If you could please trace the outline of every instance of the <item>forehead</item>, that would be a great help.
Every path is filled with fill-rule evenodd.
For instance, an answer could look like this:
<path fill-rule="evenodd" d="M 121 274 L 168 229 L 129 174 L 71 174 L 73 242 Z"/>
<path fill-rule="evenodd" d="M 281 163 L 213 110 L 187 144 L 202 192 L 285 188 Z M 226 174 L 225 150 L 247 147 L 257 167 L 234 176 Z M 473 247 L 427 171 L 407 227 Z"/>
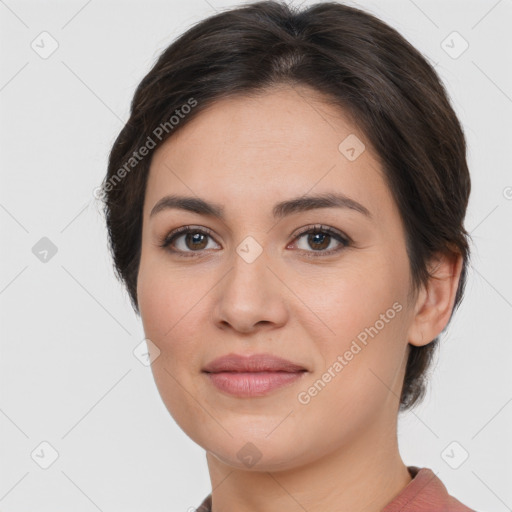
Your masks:
<path fill-rule="evenodd" d="M 185 194 L 207 198 L 226 205 L 227 213 L 251 206 L 261 209 L 267 201 L 272 205 L 285 197 L 295 197 L 309 193 L 340 192 L 368 205 L 371 212 L 391 206 L 392 199 L 385 184 L 380 163 L 364 133 L 339 109 L 326 103 L 320 94 L 307 88 L 293 86 L 276 88 L 254 96 L 233 97 L 218 101 L 200 113 L 159 147 L 153 157 L 146 191 L 145 212 L 146 218 L 153 205 L 166 193 Z"/>

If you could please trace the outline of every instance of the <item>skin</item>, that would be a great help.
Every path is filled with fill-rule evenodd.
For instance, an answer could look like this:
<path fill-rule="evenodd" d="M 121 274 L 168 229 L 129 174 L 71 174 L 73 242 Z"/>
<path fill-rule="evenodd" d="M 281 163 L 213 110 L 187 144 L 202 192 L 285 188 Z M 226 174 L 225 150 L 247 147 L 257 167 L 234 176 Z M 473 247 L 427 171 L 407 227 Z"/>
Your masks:
<path fill-rule="evenodd" d="M 198 115 L 163 144 L 153 155 L 143 210 L 142 248 L 137 292 L 145 334 L 161 351 L 151 368 L 163 402 L 182 430 L 205 450 L 213 491 L 212 512 L 295 512 L 303 507 L 309 512 L 380 511 L 412 480 L 399 454 L 397 439 L 397 414 L 409 345 L 424 345 L 436 337 L 447 324 L 452 310 L 461 267 L 461 257 L 438 256 L 433 265 L 434 278 L 408 302 L 411 282 L 403 225 L 393 198 L 383 179 L 381 164 L 365 136 L 342 111 L 326 104 L 319 94 L 308 88 L 281 86 L 255 96 L 224 99 Z M 224 394 L 211 384 L 201 369 L 214 358 L 231 353 L 245 354 L 268 352 L 291 360 L 309 369 L 300 380 L 262 397 L 240 398 Z M 349 208 L 320 208 L 273 220 L 272 207 L 281 200 L 325 192 L 341 192 L 365 206 L 372 215 L 371 219 Z M 403 307 L 306 405 L 297 396 L 318 380 L 365 328 L 375 324 L 397 302 Z M 150 218 L 151 209 L 164 196 L 171 193 L 201 198 L 224 206 L 225 220 L 177 209 L 165 209 Z M 176 250 L 187 251 L 185 257 L 161 247 L 158 242 L 176 228 L 190 224 L 213 231 L 198 247 L 183 235 L 173 243 Z M 300 229 L 320 223 L 333 228 L 353 240 L 348 247 L 328 236 L 324 244 L 296 234 Z M 354 133 L 367 148 L 352 162 L 338 150 L 339 143 Z M 235 249 L 248 235 L 254 238 L 264 251 L 250 264 Z M 261 458 L 250 467 L 236 455 L 252 442 Z M 325 256 L 320 253 L 337 248 L 341 251 Z"/>

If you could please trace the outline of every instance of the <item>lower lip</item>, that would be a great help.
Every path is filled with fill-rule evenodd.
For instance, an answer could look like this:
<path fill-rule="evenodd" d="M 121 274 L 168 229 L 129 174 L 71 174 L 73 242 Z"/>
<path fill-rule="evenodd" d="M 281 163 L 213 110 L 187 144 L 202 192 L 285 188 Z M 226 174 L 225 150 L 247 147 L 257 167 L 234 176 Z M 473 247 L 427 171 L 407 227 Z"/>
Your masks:
<path fill-rule="evenodd" d="M 217 373 L 206 373 L 211 382 L 220 390 L 229 394 L 239 397 L 246 397 L 263 396 L 276 389 L 290 384 L 300 379 L 305 372 L 221 372 Z"/>

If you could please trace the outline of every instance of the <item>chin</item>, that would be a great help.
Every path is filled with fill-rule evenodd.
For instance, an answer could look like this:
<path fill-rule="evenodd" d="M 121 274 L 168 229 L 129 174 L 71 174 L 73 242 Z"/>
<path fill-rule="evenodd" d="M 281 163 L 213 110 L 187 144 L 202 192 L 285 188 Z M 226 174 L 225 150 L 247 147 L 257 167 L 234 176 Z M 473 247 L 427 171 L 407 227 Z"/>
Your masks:
<path fill-rule="evenodd" d="M 280 450 L 277 450 L 273 447 L 266 446 L 249 441 L 238 443 L 235 441 L 232 445 L 228 446 L 205 448 L 210 455 L 215 457 L 229 467 L 240 470 L 260 472 L 272 472 L 289 470 L 302 465 L 308 461 L 307 454 L 297 453 L 297 446 L 282 446 Z"/>
<path fill-rule="evenodd" d="M 277 426 L 274 422 L 271 428 L 265 428 L 264 432 L 255 432 L 253 427 L 248 425 L 246 430 L 240 427 L 237 431 L 233 425 L 226 427 L 232 437 L 219 427 L 213 437 L 211 429 L 207 432 L 201 433 L 191 438 L 204 449 L 226 465 L 237 469 L 251 471 L 279 471 L 291 469 L 306 463 L 319 455 L 309 447 L 299 446 L 297 442 L 297 436 L 283 430 L 280 435 L 276 432 L 269 434 Z M 307 451 L 303 451 L 305 447 Z"/>

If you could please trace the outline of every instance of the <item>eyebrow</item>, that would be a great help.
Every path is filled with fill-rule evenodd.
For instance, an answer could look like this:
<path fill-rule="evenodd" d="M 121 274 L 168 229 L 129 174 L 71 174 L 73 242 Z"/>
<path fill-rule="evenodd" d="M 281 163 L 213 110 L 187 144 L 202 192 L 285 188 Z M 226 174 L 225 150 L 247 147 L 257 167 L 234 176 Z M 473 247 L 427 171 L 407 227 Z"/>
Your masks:
<path fill-rule="evenodd" d="M 274 219 L 280 219 L 292 214 L 322 208 L 344 208 L 356 211 L 371 219 L 372 216 L 370 212 L 365 206 L 343 194 L 336 193 L 327 193 L 323 194 L 305 196 L 294 198 L 277 203 L 273 208 L 272 212 Z M 206 201 L 200 198 L 194 197 L 175 195 L 169 195 L 160 199 L 151 210 L 150 214 L 150 218 L 162 211 L 169 209 L 179 209 L 224 220 L 224 208 L 219 204 Z"/>

